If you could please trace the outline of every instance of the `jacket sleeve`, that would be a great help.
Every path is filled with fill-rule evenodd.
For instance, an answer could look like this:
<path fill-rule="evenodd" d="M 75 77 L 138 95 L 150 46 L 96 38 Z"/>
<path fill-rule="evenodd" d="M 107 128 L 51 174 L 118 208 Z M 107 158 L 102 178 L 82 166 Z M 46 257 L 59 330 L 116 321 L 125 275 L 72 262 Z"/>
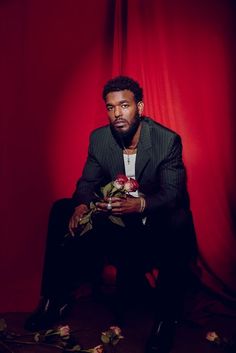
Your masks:
<path fill-rule="evenodd" d="M 81 178 L 79 179 L 77 183 L 75 192 L 73 194 L 73 198 L 76 204 L 85 204 L 89 205 L 91 201 L 96 200 L 95 192 L 98 191 L 99 186 L 103 184 L 104 175 L 103 170 L 96 157 L 95 150 L 95 146 L 93 139 L 93 135 L 91 135 L 89 144 L 88 153 L 87 159 L 84 166 Z"/>
<path fill-rule="evenodd" d="M 158 169 L 157 178 L 158 188 L 158 192 L 153 193 L 146 196 L 146 211 L 154 211 L 161 208 L 163 209 L 167 209 L 179 207 L 188 207 L 188 196 L 186 186 L 186 173 L 182 157 L 182 144 L 181 139 L 179 135 L 173 135 L 173 136 L 169 143 L 167 152 L 166 156 L 161 163 Z"/>

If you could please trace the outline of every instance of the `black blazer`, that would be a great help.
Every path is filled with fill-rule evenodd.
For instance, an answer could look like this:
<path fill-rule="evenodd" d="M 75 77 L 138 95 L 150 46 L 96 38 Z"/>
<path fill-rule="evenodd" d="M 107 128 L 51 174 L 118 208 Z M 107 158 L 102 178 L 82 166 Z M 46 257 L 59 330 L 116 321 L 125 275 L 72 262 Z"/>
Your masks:
<path fill-rule="evenodd" d="M 137 152 L 135 170 L 135 174 L 140 186 L 139 190 L 145 195 L 146 203 L 146 213 L 151 213 L 159 210 L 178 208 L 189 209 L 189 200 L 186 185 L 186 174 L 182 158 L 182 145 L 180 136 L 174 132 L 149 118 L 145 117 L 142 120 L 140 139 L 137 148 Z M 88 155 L 81 178 L 78 181 L 73 197 L 77 204 L 83 203 L 88 204 L 94 199 L 94 192 L 107 183 L 113 180 L 120 173 L 125 174 L 125 170 L 123 156 L 123 151 L 111 133 L 110 126 L 106 125 L 93 131 L 90 136 Z"/>

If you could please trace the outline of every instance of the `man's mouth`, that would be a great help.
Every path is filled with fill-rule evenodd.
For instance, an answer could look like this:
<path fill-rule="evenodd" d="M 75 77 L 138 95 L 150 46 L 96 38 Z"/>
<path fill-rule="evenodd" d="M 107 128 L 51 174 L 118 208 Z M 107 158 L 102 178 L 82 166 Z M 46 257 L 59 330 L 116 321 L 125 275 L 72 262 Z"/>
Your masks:
<path fill-rule="evenodd" d="M 121 128 L 125 126 L 126 125 L 126 121 L 124 120 L 117 120 L 115 121 L 114 121 L 113 125 L 117 128 Z"/>

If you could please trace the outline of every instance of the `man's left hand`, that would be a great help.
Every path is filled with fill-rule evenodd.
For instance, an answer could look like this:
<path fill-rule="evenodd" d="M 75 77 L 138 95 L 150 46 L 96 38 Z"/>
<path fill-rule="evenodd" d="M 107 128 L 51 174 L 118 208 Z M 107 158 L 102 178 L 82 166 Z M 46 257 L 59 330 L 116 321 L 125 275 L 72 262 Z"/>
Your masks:
<path fill-rule="evenodd" d="M 109 213 L 115 215 L 120 215 L 132 213 L 136 213 L 140 212 L 141 202 L 141 201 L 140 197 L 136 197 L 128 196 L 126 198 L 122 198 L 116 197 L 107 198 L 104 202 L 98 202 L 96 203 L 97 209 L 99 212 Z"/>

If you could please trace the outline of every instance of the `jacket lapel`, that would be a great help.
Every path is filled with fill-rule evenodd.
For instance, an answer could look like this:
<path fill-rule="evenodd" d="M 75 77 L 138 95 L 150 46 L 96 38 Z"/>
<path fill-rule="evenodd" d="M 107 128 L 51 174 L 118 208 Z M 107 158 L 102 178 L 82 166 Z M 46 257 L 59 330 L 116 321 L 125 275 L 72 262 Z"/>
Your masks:
<path fill-rule="evenodd" d="M 118 174 L 125 174 L 124 162 L 123 155 L 123 151 L 118 144 L 110 132 L 110 137 L 109 135 L 110 141 L 110 145 L 109 157 L 110 165 L 110 173 L 113 180 Z"/>
<path fill-rule="evenodd" d="M 139 180 L 141 176 L 143 170 L 149 161 L 151 157 L 151 149 L 152 147 L 149 126 L 143 120 L 142 125 L 142 127 L 137 151 L 136 162 L 135 171 L 136 179 Z"/>
<path fill-rule="evenodd" d="M 143 170 L 149 161 L 151 157 L 151 148 L 152 148 L 150 132 L 148 124 L 143 121 L 142 123 L 142 127 L 140 136 L 140 140 L 138 146 L 136 160 L 135 171 L 136 179 L 139 180 L 141 176 Z M 112 178 L 116 177 L 117 175 L 121 173 L 125 174 L 124 162 L 123 155 L 123 151 L 118 144 L 110 132 L 109 136 L 110 144 L 109 142 L 110 148 L 109 154 L 110 168 L 110 173 Z"/>

